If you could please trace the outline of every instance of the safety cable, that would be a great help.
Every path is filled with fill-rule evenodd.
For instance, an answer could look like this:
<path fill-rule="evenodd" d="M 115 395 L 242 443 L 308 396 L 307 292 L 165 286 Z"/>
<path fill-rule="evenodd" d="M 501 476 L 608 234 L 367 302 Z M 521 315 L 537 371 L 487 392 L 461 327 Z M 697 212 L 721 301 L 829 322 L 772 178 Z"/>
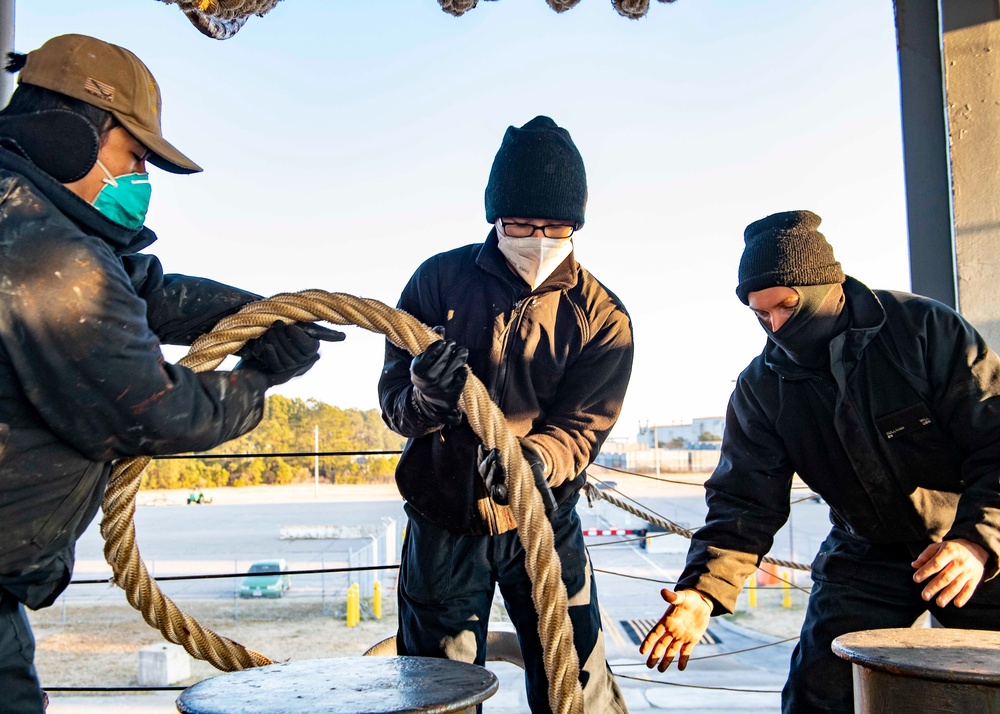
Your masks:
<path fill-rule="evenodd" d="M 659 482 L 690 486 L 704 486 L 704 478 L 699 481 L 684 481 L 666 478 L 649 474 L 644 474 L 602 464 L 596 462 L 587 468 L 599 467 L 613 472 Z"/>
<path fill-rule="evenodd" d="M 770 576 L 790 587 L 808 595 L 811 593 L 811 588 L 807 588 L 800 586 L 769 570 L 760 567 L 759 570 L 761 570 Z M 757 586 L 757 589 L 766 589 L 771 586 Z M 784 585 L 780 586 L 772 586 L 777 588 L 783 588 Z"/>
<path fill-rule="evenodd" d="M 613 576 L 653 583 L 657 585 L 673 585 L 677 582 L 664 581 L 661 579 L 657 579 L 643 576 L 629 575 L 599 568 L 592 568 L 593 572 L 597 573 L 601 573 Z"/>
<path fill-rule="evenodd" d="M 635 543 L 661 538 L 665 536 L 675 535 L 674 534 L 662 532 L 658 532 L 649 535 L 636 537 L 625 538 L 621 538 L 617 540 L 600 543 L 596 543 L 588 545 L 588 549 L 605 547 Z M 609 535 L 605 537 L 613 537 L 613 535 Z"/>
<path fill-rule="evenodd" d="M 799 640 L 799 636 L 794 636 L 779 640 L 739 650 L 725 652 L 695 657 L 690 658 L 690 661 L 704 660 L 753 651 L 767 648 Z"/>
<path fill-rule="evenodd" d="M 156 577 L 157 582 L 241 578 L 248 575 L 257 576 L 286 575 L 298 575 L 359 572 L 382 570 L 398 570 L 400 565 L 386 565 L 382 566 L 364 566 L 340 568 L 330 568 L 295 570 L 271 571 L 264 573 L 249 573 L 245 572 L 170 576 L 160 576 Z M 110 578 L 96 579 L 72 580 L 67 584 L 74 585 L 108 584 Z"/>
<path fill-rule="evenodd" d="M 378 450 L 356 451 L 316 451 L 294 452 L 264 452 L 242 453 L 225 453 L 217 452 L 156 456 L 151 458 L 152 460 L 215 459 L 262 458 L 287 457 L 353 456 L 358 455 L 400 455 L 402 450 Z"/>
<path fill-rule="evenodd" d="M 231 573 L 198 574 L 171 576 L 160 576 L 156 578 L 158 582 L 181 581 L 188 581 L 242 578 L 247 576 L 266 575 L 294 575 L 331 574 L 388 570 L 398 570 L 400 565 L 385 565 L 381 566 L 367 566 L 273 571 L 268 573 L 256 574 L 244 572 Z M 677 582 L 628 574 L 600 568 L 593 568 L 593 572 L 662 585 L 673 585 Z M 110 578 L 72 580 L 67 585 L 108 585 L 111 579 Z M 783 586 L 757 586 L 756 590 L 783 590 Z M 791 583 L 787 584 L 808 593 L 808 589 L 800 588 Z M 598 546 L 587 546 L 591 548 Z"/>
<path fill-rule="evenodd" d="M 667 479 L 661 477 L 648 474 L 644 474 L 615 467 L 610 466 L 596 462 L 587 468 L 598 467 L 614 472 L 660 482 L 671 483 L 681 485 L 700 486 L 704 485 L 704 478 L 700 481 L 682 481 Z M 811 488 L 804 484 L 800 486 L 791 486 L 791 490 L 805 490 Z"/>
<path fill-rule="evenodd" d="M 681 683 L 658 680 L 615 673 L 615 676 L 624 679 L 655 684 L 679 687 L 684 688 L 745 693 L 781 694 L 781 690 L 767 690 L 725 687 L 710 686 L 704 685 L 681 684 Z"/>
<path fill-rule="evenodd" d="M 741 654 L 788 643 L 800 639 L 799 636 L 795 636 L 750 647 L 707 655 L 692 657 L 688 660 L 691 662 Z M 646 666 L 645 660 L 638 662 L 630 662 L 608 663 L 612 668 L 619 667 L 633 667 Z"/>
<path fill-rule="evenodd" d="M 660 585 L 676 585 L 677 581 L 665 580 L 628 574 L 605 569 L 595 568 L 591 569 L 596 573 L 602 573 L 607 575 L 653 583 Z M 811 594 L 811 589 L 802 587 L 776 576 L 773 576 L 787 584 L 787 586 L 807 594 Z M 753 586 L 757 590 L 783 590 L 786 585 L 770 585 L 768 586 Z"/>

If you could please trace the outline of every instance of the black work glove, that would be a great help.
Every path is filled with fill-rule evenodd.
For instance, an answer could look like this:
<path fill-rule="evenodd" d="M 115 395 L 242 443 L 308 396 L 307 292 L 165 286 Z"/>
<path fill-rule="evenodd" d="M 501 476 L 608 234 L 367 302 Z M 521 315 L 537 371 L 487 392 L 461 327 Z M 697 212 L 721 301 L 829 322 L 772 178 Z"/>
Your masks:
<path fill-rule="evenodd" d="M 505 471 L 500 460 L 500 453 L 496 448 L 486 451 L 481 444 L 478 448 L 478 471 L 484 479 L 488 493 L 494 502 L 504 506 L 509 504 L 509 494 Z M 531 468 L 534 483 L 541 497 L 546 516 L 549 517 L 558 505 L 544 475 L 544 465 L 541 459 L 533 450 L 522 446 L 522 453 Z"/>
<path fill-rule="evenodd" d="M 267 381 L 269 387 L 285 383 L 291 379 L 306 373 L 318 359 L 319 340 L 330 341 L 341 341 L 346 336 L 340 332 L 309 323 L 300 323 L 287 324 L 281 321 L 275 321 L 269 329 L 259 337 L 249 342 L 239 353 L 243 357 L 235 369 L 250 369 L 261 373 Z"/>
<path fill-rule="evenodd" d="M 468 372 L 466 365 L 468 357 L 468 349 L 457 345 L 453 340 L 440 340 L 433 343 L 421 354 L 416 356 L 411 362 L 410 371 L 412 387 L 411 398 L 413 405 L 424 418 L 436 424 L 458 425 L 461 421 L 463 415 L 458 407 L 459 398 L 467 380 Z"/>
<path fill-rule="evenodd" d="M 558 505 L 554 496 L 548 484 L 544 471 L 544 463 L 541 457 L 534 451 L 530 447 L 521 446 L 523 456 L 530 465 L 535 485 L 541 496 L 546 516 L 550 516 Z"/>
<path fill-rule="evenodd" d="M 478 470 L 484 480 L 487 491 L 491 499 L 499 505 L 504 506 L 509 505 L 509 495 L 505 471 L 500 460 L 500 453 L 498 449 L 494 448 L 487 451 L 481 443 L 477 450 Z"/>

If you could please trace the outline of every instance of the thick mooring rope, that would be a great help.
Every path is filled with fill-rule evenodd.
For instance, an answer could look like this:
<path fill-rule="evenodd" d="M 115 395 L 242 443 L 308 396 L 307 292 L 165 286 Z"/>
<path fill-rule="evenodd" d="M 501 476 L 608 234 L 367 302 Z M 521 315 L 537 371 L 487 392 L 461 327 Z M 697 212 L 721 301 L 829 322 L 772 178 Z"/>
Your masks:
<path fill-rule="evenodd" d="M 582 713 L 582 692 L 579 680 L 579 660 L 575 650 L 566 589 L 561 578 L 561 564 L 555 551 L 553 532 L 517 438 L 509 432 L 503 415 L 481 382 L 471 371 L 459 403 L 472 428 L 487 448 L 498 448 L 508 477 L 510 506 L 519 525 L 518 536 L 525 550 L 527 571 L 532 583 L 532 598 L 539 617 L 538 628 L 549 687 L 548 697 L 551 709 L 560 714 Z M 188 653 L 226 672 L 273 663 L 270 659 L 200 626 L 162 593 L 145 568 L 135 542 L 134 511 L 141 474 L 150 459 L 143 457 L 116 462 L 104 499 L 101 532 L 105 540 L 105 556 L 113 571 L 114 582 L 122 587 L 130 604 L 169 641 L 183 646 Z M 375 300 L 314 289 L 291 294 L 281 294 L 246 306 L 238 313 L 221 320 L 211 332 L 199 338 L 179 364 L 198 372 L 212 370 L 249 340 L 261 336 L 274 321 L 309 322 L 321 320 L 340 325 L 354 325 L 385 335 L 392 343 L 417 355 L 441 337 L 411 316 Z"/>
<path fill-rule="evenodd" d="M 584 487 L 586 496 L 591 503 L 595 500 L 604 500 L 615 506 L 662 528 L 667 532 L 682 536 L 688 539 L 692 538 L 694 532 L 655 515 L 645 510 L 629 504 L 622 500 L 615 497 L 591 483 L 587 482 Z M 763 562 L 801 571 L 811 571 L 811 566 L 781 559 L 765 556 Z"/>

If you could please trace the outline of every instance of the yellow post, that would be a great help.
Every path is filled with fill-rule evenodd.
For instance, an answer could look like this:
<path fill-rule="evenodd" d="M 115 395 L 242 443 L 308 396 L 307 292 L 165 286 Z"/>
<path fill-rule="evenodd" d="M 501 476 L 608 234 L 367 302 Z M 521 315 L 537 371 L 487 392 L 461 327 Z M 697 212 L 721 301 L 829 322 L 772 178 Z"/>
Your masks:
<path fill-rule="evenodd" d="M 757 606 L 757 595 L 756 574 L 750 578 L 748 590 L 748 608 L 754 608 Z"/>
<path fill-rule="evenodd" d="M 377 579 L 374 583 L 373 592 L 373 613 L 376 619 L 381 619 L 382 615 L 382 606 L 381 583 Z"/>
<path fill-rule="evenodd" d="M 347 602 L 347 609 L 346 618 L 348 627 L 352 627 L 356 626 L 359 620 L 359 587 L 357 583 L 352 583 L 348 589 Z"/>
<path fill-rule="evenodd" d="M 790 575 L 789 571 L 782 571 L 782 586 L 783 596 L 782 603 L 783 607 L 789 608 L 792 607 Z"/>

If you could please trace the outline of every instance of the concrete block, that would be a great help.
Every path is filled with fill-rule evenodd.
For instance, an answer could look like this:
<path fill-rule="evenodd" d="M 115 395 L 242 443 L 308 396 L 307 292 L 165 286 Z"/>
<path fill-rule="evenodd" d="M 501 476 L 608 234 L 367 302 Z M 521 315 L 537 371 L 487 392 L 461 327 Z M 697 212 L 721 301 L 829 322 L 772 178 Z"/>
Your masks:
<path fill-rule="evenodd" d="M 162 643 L 145 647 L 139 650 L 138 671 L 137 682 L 141 686 L 164 687 L 183 680 L 191 676 L 190 657 L 181 646 L 169 643 Z"/>

